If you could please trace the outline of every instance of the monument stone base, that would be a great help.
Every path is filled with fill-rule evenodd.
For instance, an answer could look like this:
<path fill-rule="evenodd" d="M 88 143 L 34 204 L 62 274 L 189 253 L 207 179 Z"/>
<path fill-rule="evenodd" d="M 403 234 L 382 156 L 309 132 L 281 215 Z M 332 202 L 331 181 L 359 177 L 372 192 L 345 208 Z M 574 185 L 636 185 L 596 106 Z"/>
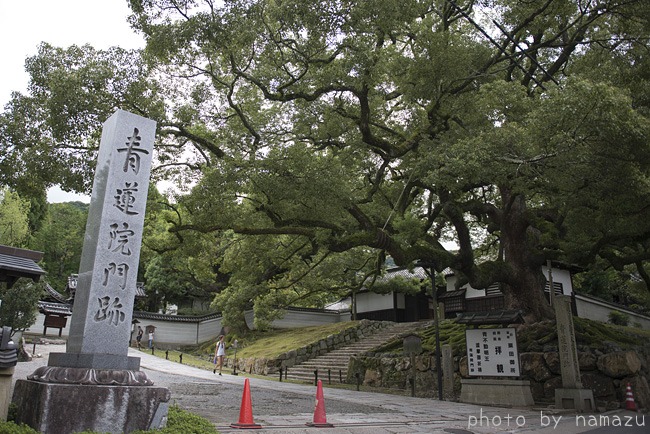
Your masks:
<path fill-rule="evenodd" d="M 589 389 L 557 388 L 555 391 L 555 407 L 558 409 L 573 409 L 579 412 L 590 412 L 596 410 L 593 394 L 593 390 Z"/>
<path fill-rule="evenodd" d="M 160 428 L 166 425 L 168 406 L 171 395 L 169 389 L 150 386 L 127 386 L 47 383 L 29 380 L 17 380 L 14 388 L 13 401 L 17 407 L 16 424 L 24 423 L 43 434 L 64 434 L 87 431 L 107 433 L 124 433 L 133 431 Z"/>
<path fill-rule="evenodd" d="M 530 381 L 524 380 L 520 380 L 500 379 L 496 378 L 494 379 L 461 379 L 461 390 L 460 401 L 466 403 L 485 405 L 490 405 L 512 407 L 523 407 L 535 405 L 530 387 Z"/>

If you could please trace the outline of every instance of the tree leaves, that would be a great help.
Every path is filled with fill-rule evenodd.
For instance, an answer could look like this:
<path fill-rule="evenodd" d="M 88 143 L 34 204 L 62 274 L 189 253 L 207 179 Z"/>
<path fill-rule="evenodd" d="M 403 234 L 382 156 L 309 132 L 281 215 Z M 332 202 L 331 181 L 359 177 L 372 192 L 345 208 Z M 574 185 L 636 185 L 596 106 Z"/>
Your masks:
<path fill-rule="evenodd" d="M 142 58 L 115 50 L 104 54 L 83 47 L 60 51 L 48 49 L 33 63 L 34 85 L 31 97 L 17 98 L 7 117 L 0 119 L 0 133 L 12 147 L 0 164 L 15 164 L 21 176 L 4 175 L 11 183 L 34 172 L 47 183 L 62 177 L 69 186 L 87 183 L 80 161 L 91 156 L 97 133 L 89 133 L 98 116 L 119 103 L 159 121 L 155 176 L 176 181 L 180 193 L 152 223 L 151 249 L 172 256 L 171 249 L 204 249 L 216 261 L 206 261 L 228 274 L 231 286 L 216 300 L 220 309 L 241 309 L 247 303 L 258 303 L 256 311 L 269 311 L 294 297 L 318 304 L 319 280 L 298 276 L 316 276 L 320 267 L 359 251 L 364 258 L 387 254 L 398 264 L 433 263 L 438 271 L 451 266 L 477 287 L 500 281 L 512 305 L 543 316 L 541 265 L 548 259 L 591 261 L 598 254 L 614 256 L 631 248 L 628 260 L 639 259 L 638 239 L 646 234 L 645 209 L 636 205 L 647 199 L 648 125 L 643 86 L 628 84 L 633 76 L 645 81 L 643 42 L 648 34 L 647 21 L 631 13 L 641 2 L 580 3 L 567 1 L 467 3 L 458 7 L 447 2 L 265 1 L 186 2 L 132 1 L 132 24 L 147 35 L 148 45 Z M 167 261 L 195 278 L 196 265 L 172 257 Z M 61 146 L 62 139 L 77 141 L 83 152 Z M 446 250 L 441 243 L 452 237 L 459 249 Z M 319 278 L 334 285 L 335 268 Z M 204 286 L 211 273 L 203 273 L 196 286 Z M 44 158 L 51 149 L 57 159 Z"/>

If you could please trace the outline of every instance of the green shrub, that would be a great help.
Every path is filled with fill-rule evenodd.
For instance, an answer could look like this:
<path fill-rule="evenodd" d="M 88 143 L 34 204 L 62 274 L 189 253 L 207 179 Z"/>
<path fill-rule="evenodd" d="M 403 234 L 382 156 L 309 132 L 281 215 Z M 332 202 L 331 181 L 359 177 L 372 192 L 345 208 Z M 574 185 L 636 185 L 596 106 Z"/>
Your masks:
<path fill-rule="evenodd" d="M 625 314 L 618 311 L 611 311 L 608 316 L 609 320 L 609 322 L 616 325 L 627 326 L 629 325 L 630 320 L 629 316 Z"/>
<path fill-rule="evenodd" d="M 138 431 L 132 433 L 134 434 L 218 434 L 218 432 L 208 420 L 202 417 L 181 409 L 176 404 L 169 407 L 167 426 L 161 429 L 146 431 Z"/>
<path fill-rule="evenodd" d="M 18 425 L 13 422 L 8 422 L 0 421 L 0 434 L 37 434 L 39 432 L 24 424 Z"/>
<path fill-rule="evenodd" d="M 12 402 L 8 405 L 7 416 L 7 421 L 12 422 L 16 420 L 17 414 L 17 407 L 16 403 Z"/>

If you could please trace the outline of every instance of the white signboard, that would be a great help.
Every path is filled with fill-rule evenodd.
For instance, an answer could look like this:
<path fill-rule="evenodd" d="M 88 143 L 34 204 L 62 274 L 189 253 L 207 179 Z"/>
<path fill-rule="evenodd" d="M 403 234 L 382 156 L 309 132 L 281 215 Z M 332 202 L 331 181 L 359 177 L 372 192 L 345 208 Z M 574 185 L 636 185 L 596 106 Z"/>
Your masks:
<path fill-rule="evenodd" d="M 466 339 L 468 363 L 468 371 L 470 376 L 520 376 L 519 363 L 519 358 L 516 339 L 516 333 L 514 328 L 497 328 L 495 329 L 474 329 L 466 330 Z"/>

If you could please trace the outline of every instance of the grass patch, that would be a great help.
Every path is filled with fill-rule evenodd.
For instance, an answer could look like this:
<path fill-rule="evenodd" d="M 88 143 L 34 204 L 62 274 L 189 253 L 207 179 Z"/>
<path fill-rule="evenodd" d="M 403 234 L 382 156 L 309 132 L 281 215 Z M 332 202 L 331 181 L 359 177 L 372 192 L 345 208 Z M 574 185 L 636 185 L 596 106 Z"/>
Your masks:
<path fill-rule="evenodd" d="M 180 357 L 182 354 L 182 364 L 185 365 L 207 370 L 211 370 L 214 369 L 214 365 L 207 355 L 199 355 L 189 352 L 174 350 L 155 350 L 154 355 L 160 358 L 165 358 L 174 362 L 180 363 L 181 358 Z M 151 350 L 143 350 L 143 352 L 150 354 Z M 239 359 L 239 352 L 237 356 Z"/>
<path fill-rule="evenodd" d="M 252 331 L 244 337 L 227 336 L 227 356 L 231 357 L 235 354 L 232 345 L 234 338 L 238 340 L 237 358 L 275 358 L 285 352 L 303 347 L 350 328 L 357 328 L 359 321 L 348 321 L 319 326 L 306 327 L 302 328 L 274 330 L 263 332 Z M 202 345 L 191 353 L 195 356 L 207 359 L 214 354 L 215 340 Z"/>
<path fill-rule="evenodd" d="M 452 350 L 456 355 L 460 352 L 465 352 L 465 332 L 466 326 L 448 319 L 439 322 L 439 327 L 440 345 L 449 344 L 452 346 Z M 434 353 L 436 345 L 435 332 L 435 326 L 432 326 L 415 332 L 422 340 L 422 349 L 424 353 Z M 387 353 L 400 356 L 403 352 L 403 341 L 400 339 L 394 339 L 377 348 L 374 352 L 379 353 Z"/>

